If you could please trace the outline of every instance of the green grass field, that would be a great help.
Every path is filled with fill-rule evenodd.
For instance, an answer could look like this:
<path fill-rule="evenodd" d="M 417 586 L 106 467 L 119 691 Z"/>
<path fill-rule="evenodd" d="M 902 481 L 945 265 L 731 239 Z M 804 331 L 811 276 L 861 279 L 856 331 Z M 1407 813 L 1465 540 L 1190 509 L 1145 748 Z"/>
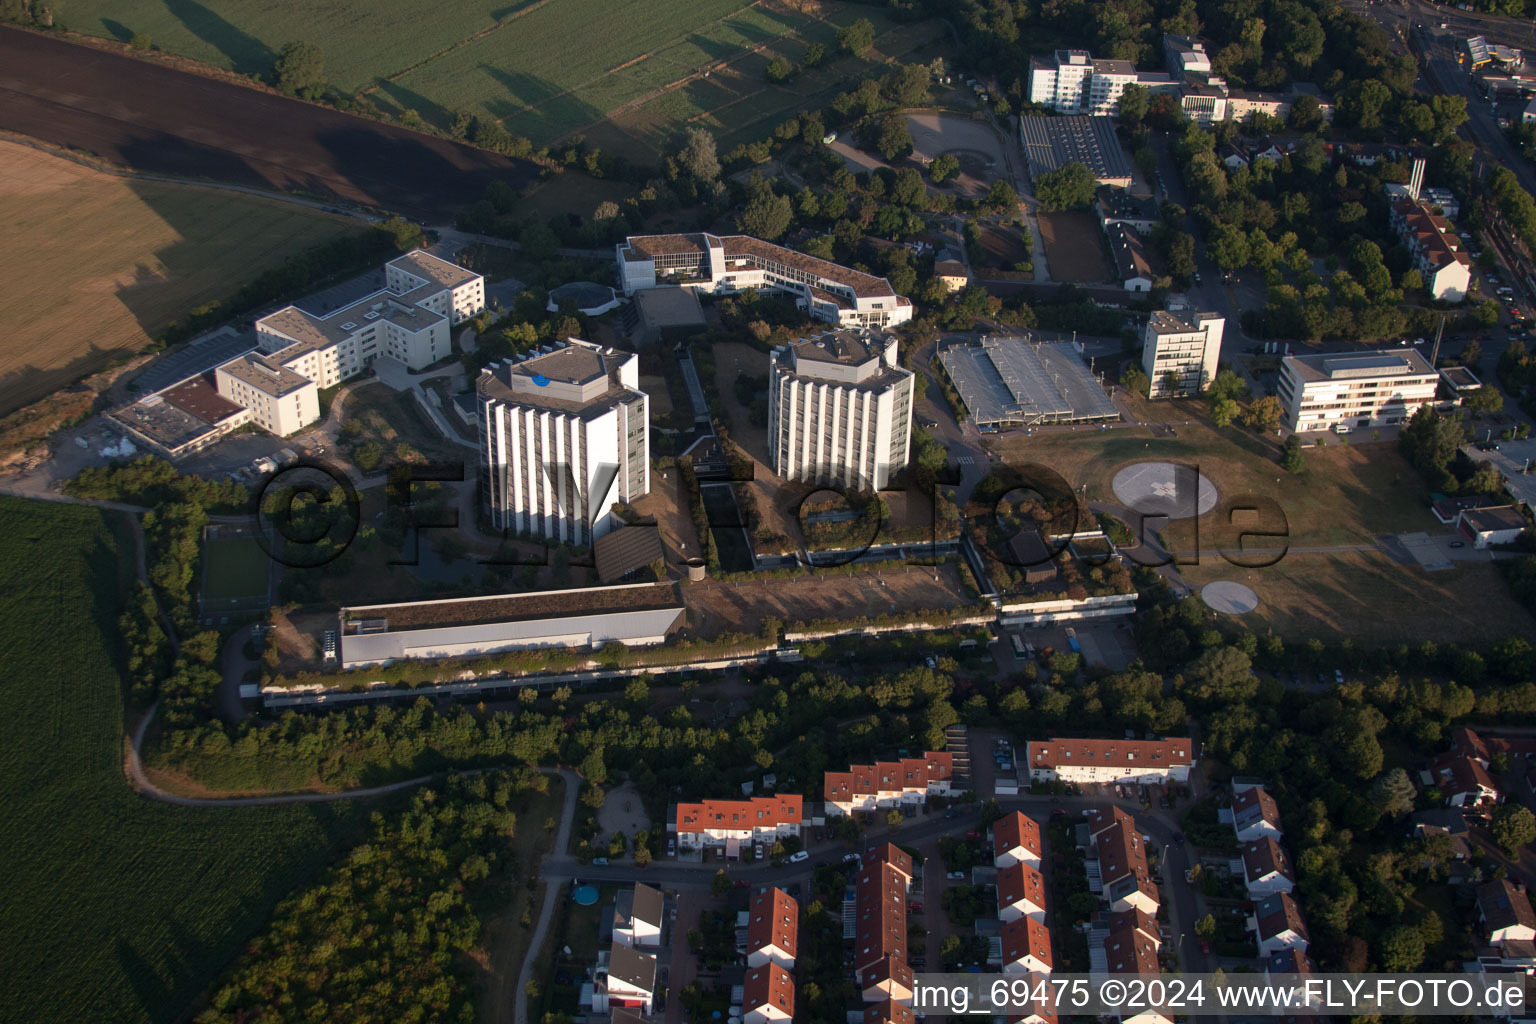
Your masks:
<path fill-rule="evenodd" d="M 204 573 L 203 595 L 205 600 L 214 602 L 248 600 L 254 598 L 265 599 L 270 568 L 270 558 L 255 539 L 244 536 L 205 540 L 203 557 Z M 205 607 L 205 612 L 218 610 Z"/>
<path fill-rule="evenodd" d="M 359 814 L 333 805 L 205 810 L 172 807 L 136 796 L 123 779 L 123 706 L 114 641 L 121 594 L 132 573 L 132 543 L 123 524 L 94 509 L 0 497 L 0 632 L 8 681 L 0 689 L 0 859 L 6 869 L 0 928 L 12 953 L 0 978 L 0 1021 L 169 1021 L 177 1018 L 263 922 L 276 901 L 308 877 Z"/>
<path fill-rule="evenodd" d="M 266 74 L 283 43 L 302 38 L 324 51 L 326 78 L 343 90 L 364 93 L 382 109 L 397 114 L 410 109 L 444 127 L 457 109 L 500 120 L 508 130 L 541 145 L 611 118 L 619 131 L 611 147 L 654 160 L 655 134 L 664 138 L 695 119 L 731 137 L 731 143 L 759 137 L 786 113 L 822 104 L 866 68 L 907 53 L 946 33 L 939 21 L 897 27 L 876 7 L 828 0 L 808 10 L 780 0 L 515 0 L 504 3 L 465 2 L 444 7 L 415 0 L 384 0 L 361 7 L 317 8 L 294 0 L 178 2 L 147 8 L 130 0 L 81 0 L 69 10 L 69 28 L 124 41 L 142 32 L 159 48 L 245 74 Z M 833 60 L 786 86 L 767 86 L 762 71 L 777 54 L 797 62 L 812 41 L 825 43 Z M 879 36 L 873 51 L 859 57 L 835 56 L 835 29 L 862 17 L 874 21 Z M 733 105 L 753 96 L 760 97 L 739 111 Z"/>
<path fill-rule="evenodd" d="M 0 416 L 47 395 L 105 366 L 117 352 L 142 350 L 165 327 L 199 305 L 228 298 L 257 274 L 312 246 L 356 229 L 356 222 L 287 203 L 201 187 L 124 179 L 22 145 L 0 140 L 0 222 L 7 224 L 9 244 L 0 251 L 0 275 L 7 283 L 7 300 L 0 308 Z"/>

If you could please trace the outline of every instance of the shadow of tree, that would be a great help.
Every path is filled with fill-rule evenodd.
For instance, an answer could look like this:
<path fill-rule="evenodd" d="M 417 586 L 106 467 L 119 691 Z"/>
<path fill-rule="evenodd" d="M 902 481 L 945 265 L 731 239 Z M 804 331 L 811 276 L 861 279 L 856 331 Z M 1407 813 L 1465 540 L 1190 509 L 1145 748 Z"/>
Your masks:
<path fill-rule="evenodd" d="M 176 17 L 189 32 L 220 51 L 229 61 L 232 68 L 241 74 L 264 73 L 269 70 L 276 55 L 265 42 L 245 32 L 206 6 L 193 0 L 164 0 L 167 10 Z"/>

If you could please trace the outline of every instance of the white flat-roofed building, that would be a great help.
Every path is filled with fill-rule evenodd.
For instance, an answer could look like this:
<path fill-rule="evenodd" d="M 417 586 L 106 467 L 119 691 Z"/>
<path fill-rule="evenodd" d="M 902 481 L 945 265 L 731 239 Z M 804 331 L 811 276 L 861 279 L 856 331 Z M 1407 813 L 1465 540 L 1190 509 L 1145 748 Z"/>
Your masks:
<path fill-rule="evenodd" d="M 1440 376 L 1415 349 L 1381 350 L 1372 352 L 1287 356 L 1283 362 L 1278 394 L 1286 413 L 1286 424 L 1292 431 L 1300 432 L 1392 426 L 1406 422 L 1419 407 L 1434 402 Z"/>
<path fill-rule="evenodd" d="M 480 405 L 481 472 L 492 520 L 498 528 L 586 546 L 616 526 L 611 507 L 617 502 L 632 502 L 649 492 L 648 396 L 639 389 L 639 357 L 572 338 L 551 352 L 521 361 L 505 360 L 482 371 L 475 387 Z"/>
<path fill-rule="evenodd" d="M 417 371 L 451 355 L 450 326 L 484 310 L 484 280 L 479 275 L 418 249 L 385 264 L 385 287 L 321 315 L 292 304 L 255 321 L 259 348 L 273 359 L 327 388 L 362 372 L 379 356 L 391 357 Z"/>
<path fill-rule="evenodd" d="M 407 658 L 438 658 L 476 656 L 510 650 L 544 647 L 593 648 L 613 641 L 630 647 L 662 644 L 683 620 L 685 610 L 674 583 L 625 585 L 339 608 L 340 660 L 343 669 L 384 663 Z"/>
<path fill-rule="evenodd" d="M 214 371 L 218 395 L 250 411 L 250 419 L 269 432 L 286 437 L 319 419 L 318 391 L 315 381 L 268 357 L 249 353 L 220 366 Z"/>
<path fill-rule="evenodd" d="M 1167 70 L 1181 78 L 1190 73 L 1211 74 L 1212 66 L 1204 41 L 1192 36 L 1166 34 L 1162 37 Z"/>
<path fill-rule="evenodd" d="M 1142 366 L 1149 379 L 1151 397 L 1155 399 L 1199 393 L 1213 379 L 1217 370 L 1225 321 L 1224 317 L 1214 312 L 1158 311 L 1152 313 L 1144 330 Z"/>
<path fill-rule="evenodd" d="M 908 463 L 914 374 L 898 365 L 896 337 L 864 331 L 839 330 L 779 347 L 771 357 L 768 412 L 768 441 L 774 473 L 787 480 L 841 484 L 858 491 L 881 491 Z"/>
<path fill-rule="evenodd" d="M 617 269 L 626 295 L 664 285 L 675 285 L 714 294 L 732 294 L 747 289 L 773 289 L 791 293 L 813 318 L 844 327 L 874 328 L 900 325 L 914 316 L 910 299 L 896 294 L 887 280 L 745 235 L 683 234 L 632 236 L 616 246 Z"/>
<path fill-rule="evenodd" d="M 1065 782 L 1158 784 L 1172 781 L 1187 782 L 1193 760 L 1191 740 L 1184 738 L 1157 740 L 1118 740 L 1063 738 L 1054 738 L 1044 741 L 1029 741 L 1026 748 L 1028 765 L 1032 778 L 1042 781 L 1060 780 Z"/>

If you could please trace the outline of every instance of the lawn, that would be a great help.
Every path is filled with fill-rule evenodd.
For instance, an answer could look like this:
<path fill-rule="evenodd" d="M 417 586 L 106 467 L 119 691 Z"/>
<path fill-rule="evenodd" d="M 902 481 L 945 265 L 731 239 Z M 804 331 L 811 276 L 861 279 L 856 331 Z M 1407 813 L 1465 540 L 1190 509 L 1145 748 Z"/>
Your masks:
<path fill-rule="evenodd" d="M 1427 640 L 1485 646 L 1509 636 L 1536 636 L 1536 621 L 1511 598 L 1497 568 L 1491 563 L 1465 563 L 1452 570 L 1431 572 L 1394 562 L 1381 553 L 1292 554 L 1271 567 L 1241 570 L 1218 558 L 1205 557 L 1200 565 L 1179 568 L 1184 580 L 1197 589 L 1211 580 L 1235 580 L 1252 587 L 1259 599 L 1258 610 L 1238 618 L 1243 625 L 1258 632 L 1270 630 L 1283 636 L 1316 636 L 1326 640 L 1352 639 L 1358 648 L 1401 643 L 1415 644 Z"/>
<path fill-rule="evenodd" d="M 8 301 L 0 309 L 0 416 L 47 395 L 105 366 L 117 354 L 142 349 L 166 326 L 204 303 L 225 299 L 254 276 L 304 249 L 355 229 L 346 219 L 286 203 L 195 186 L 134 180 L 98 171 L 20 144 L 0 140 L 0 221 L 7 225 L 7 244 L 0 256 L 0 278 L 6 280 Z"/>
<path fill-rule="evenodd" d="M 1252 496 L 1274 502 L 1282 510 L 1291 545 L 1327 546 L 1373 542 L 1377 535 L 1413 531 L 1444 532 L 1429 510 L 1428 492 L 1419 476 L 1392 444 L 1337 445 L 1306 449 L 1303 473 L 1288 475 L 1277 465 L 1274 441 L 1238 427 L 1217 429 L 1201 418 L 1204 402 L 1157 402 L 1136 405 L 1143 417 L 1176 424 L 1177 437 L 1155 436 L 1149 428 L 1125 426 L 1109 430 L 1038 431 L 1032 436 L 1006 438 L 995 443 L 1011 463 L 1038 462 L 1060 473 L 1073 488 L 1085 486 L 1088 501 L 1116 502 L 1111 483 L 1118 470 L 1140 461 L 1165 460 L 1196 466 L 1214 485 L 1220 495 L 1216 508 L 1201 519 L 1180 521 L 1162 532 L 1177 551 L 1194 551 L 1197 525 L 1199 548 L 1204 552 L 1232 542 L 1235 528 L 1227 524 L 1231 511 Z M 1150 520 L 1149 529 L 1161 526 L 1161 521 Z"/>
<path fill-rule="evenodd" d="M 16 954 L 0 977 L 0 1021 L 170 1021 L 176 1018 L 263 923 L 276 901 L 311 875 L 331 848 L 363 816 L 334 805 L 208 810 L 178 808 L 144 799 L 127 788 L 121 771 L 124 704 L 114 641 L 122 594 L 131 577 L 132 545 L 124 523 L 92 508 L 0 498 L 0 513 L 8 527 L 0 537 L 0 646 L 5 651 L 8 682 L 0 691 L 0 784 L 6 812 L 0 826 L 0 858 L 6 865 L 5 897 L 0 900 L 0 931 Z"/>
<path fill-rule="evenodd" d="M 218 610 L 218 604 L 208 607 L 207 602 L 226 602 L 244 604 L 255 598 L 265 604 L 271 559 L 254 538 L 246 537 L 225 537 L 205 540 L 203 561 L 204 569 L 203 592 L 206 613 Z"/>

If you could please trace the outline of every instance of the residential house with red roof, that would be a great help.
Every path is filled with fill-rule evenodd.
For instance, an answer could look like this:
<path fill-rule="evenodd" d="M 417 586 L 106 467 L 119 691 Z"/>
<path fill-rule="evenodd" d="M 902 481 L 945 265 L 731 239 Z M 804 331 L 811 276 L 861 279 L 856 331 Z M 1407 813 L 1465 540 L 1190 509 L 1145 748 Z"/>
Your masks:
<path fill-rule="evenodd" d="M 796 793 L 740 800 L 708 800 L 692 803 L 679 803 L 676 807 L 673 825 L 680 847 L 691 848 L 717 847 L 740 843 L 771 842 L 800 834 L 803 817 L 802 797 Z"/>
<path fill-rule="evenodd" d="M 1040 781 L 1058 780 L 1079 783 L 1125 783 L 1156 784 L 1187 781 L 1194 761 L 1192 742 L 1189 738 L 1136 741 L 1054 737 L 1046 741 L 1030 741 L 1027 745 L 1027 761 L 1032 779 Z"/>
<path fill-rule="evenodd" d="M 781 889 L 775 887 L 758 890 L 751 900 L 748 913 L 748 925 L 747 962 L 749 967 L 758 967 L 772 961 L 787 970 L 793 970 L 798 944 L 799 910 L 797 902 Z"/>
<path fill-rule="evenodd" d="M 1020 812 L 1013 812 L 994 822 L 992 829 L 994 856 L 994 864 L 999 870 L 1021 863 L 1039 868 L 1043 851 L 1040 826 L 1036 821 Z"/>
<path fill-rule="evenodd" d="M 748 970 L 743 981 L 743 1024 L 786 1024 L 793 1019 L 795 1002 L 795 989 L 792 977 L 784 968 L 773 962 Z"/>
<path fill-rule="evenodd" d="M 855 765 L 845 772 L 828 772 L 824 774 L 823 799 L 825 814 L 833 816 L 923 803 L 929 795 L 948 795 L 953 774 L 953 755 L 947 752 L 926 752 L 923 756 L 867 765 Z"/>

